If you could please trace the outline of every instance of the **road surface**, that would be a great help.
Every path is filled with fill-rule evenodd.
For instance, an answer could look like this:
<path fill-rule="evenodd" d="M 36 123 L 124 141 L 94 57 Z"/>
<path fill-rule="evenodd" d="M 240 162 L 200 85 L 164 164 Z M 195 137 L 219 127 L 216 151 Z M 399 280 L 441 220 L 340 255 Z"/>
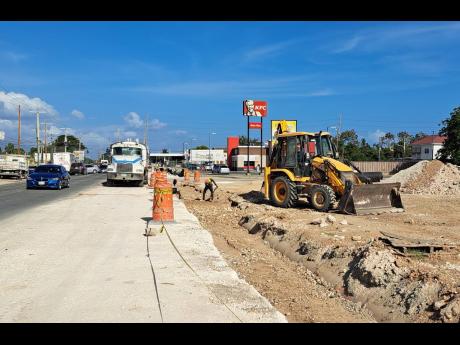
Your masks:
<path fill-rule="evenodd" d="M 65 188 L 61 190 L 42 189 L 32 190 L 26 190 L 26 180 L 20 181 L 3 185 L 0 185 L 0 220 L 5 219 L 16 214 L 24 212 L 35 206 L 64 198 L 72 197 L 82 190 L 89 187 L 99 185 L 106 180 L 106 174 L 95 174 L 93 175 L 75 175 L 71 176 L 70 184 L 70 188 Z"/>
<path fill-rule="evenodd" d="M 17 186 L 0 189 L 18 206 L 24 201 L 28 204 L 19 211 L 10 211 L 8 218 L 0 217 L 0 322 L 286 322 L 286 318 L 252 287 L 243 280 L 229 267 L 215 247 L 211 236 L 186 209 L 182 201 L 174 199 L 175 223 L 167 224 L 167 230 L 159 233 L 159 224 L 150 228 L 157 236 L 144 236 L 152 211 L 152 195 L 149 189 L 142 187 L 106 187 L 102 185 L 103 176 L 83 176 L 72 179 L 73 185 L 69 190 L 53 191 L 26 191 Z M 12 207 L 3 202 L 2 207 Z"/>

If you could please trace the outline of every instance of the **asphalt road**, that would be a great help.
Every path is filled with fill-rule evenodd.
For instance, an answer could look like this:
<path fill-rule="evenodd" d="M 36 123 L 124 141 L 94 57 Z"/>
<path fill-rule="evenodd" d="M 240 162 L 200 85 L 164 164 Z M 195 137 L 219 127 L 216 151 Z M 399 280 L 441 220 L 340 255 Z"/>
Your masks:
<path fill-rule="evenodd" d="M 106 174 L 91 174 L 89 175 L 77 175 L 71 176 L 70 184 L 70 188 L 65 188 L 61 190 L 41 189 L 36 189 L 26 190 L 26 180 L 15 183 L 0 186 L 0 220 L 4 219 L 27 210 L 38 205 L 42 205 L 48 202 L 68 197 L 72 197 L 76 194 L 85 189 L 92 186 L 99 185 L 106 181 Z"/>

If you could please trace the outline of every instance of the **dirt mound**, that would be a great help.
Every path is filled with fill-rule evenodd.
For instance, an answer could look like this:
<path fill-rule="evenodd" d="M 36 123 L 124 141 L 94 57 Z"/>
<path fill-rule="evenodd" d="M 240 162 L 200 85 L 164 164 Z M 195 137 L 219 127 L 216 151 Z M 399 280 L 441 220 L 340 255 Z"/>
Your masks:
<path fill-rule="evenodd" d="M 460 195 L 460 171 L 457 166 L 450 164 L 445 164 L 437 160 L 433 160 L 426 164 L 422 172 L 418 176 L 407 183 L 404 188 L 408 192 L 415 194 L 448 195 Z"/>
<path fill-rule="evenodd" d="M 419 162 L 414 165 L 395 174 L 387 179 L 384 180 L 383 183 L 391 183 L 400 182 L 402 187 L 412 179 L 416 178 L 423 170 L 428 161 L 424 160 Z"/>
<path fill-rule="evenodd" d="M 421 161 L 409 168 L 401 171 L 400 172 L 385 180 L 384 183 L 397 182 L 401 182 L 401 192 L 415 194 L 438 195 L 460 195 L 460 171 L 458 167 L 449 163 L 445 164 L 438 160 L 434 160 L 430 161 Z"/>
<path fill-rule="evenodd" d="M 354 265 L 350 275 L 353 278 L 357 279 L 367 287 L 376 287 L 378 286 L 385 287 L 391 283 L 399 282 L 408 273 L 403 269 L 398 267 L 396 263 L 396 259 L 390 251 L 385 249 L 380 250 L 370 247 L 364 250 L 356 260 L 356 264 Z"/>

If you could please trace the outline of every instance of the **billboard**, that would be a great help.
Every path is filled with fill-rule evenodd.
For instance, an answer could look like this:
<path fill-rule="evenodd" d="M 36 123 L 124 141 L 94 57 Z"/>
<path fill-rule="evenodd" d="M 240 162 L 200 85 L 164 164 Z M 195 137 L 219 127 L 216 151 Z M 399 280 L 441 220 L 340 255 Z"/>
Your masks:
<path fill-rule="evenodd" d="M 288 132 L 296 132 L 297 130 L 297 120 L 285 120 L 287 127 Z M 271 135 L 272 141 L 274 137 L 282 120 L 272 120 L 271 123 Z"/>
<path fill-rule="evenodd" d="M 258 122 L 249 122 L 249 128 L 252 129 L 261 129 L 262 127 L 262 123 Z"/>
<path fill-rule="evenodd" d="M 246 116 L 252 116 L 263 117 L 267 116 L 267 102 L 265 101 L 253 100 L 244 100 L 243 103 L 243 115 Z"/>

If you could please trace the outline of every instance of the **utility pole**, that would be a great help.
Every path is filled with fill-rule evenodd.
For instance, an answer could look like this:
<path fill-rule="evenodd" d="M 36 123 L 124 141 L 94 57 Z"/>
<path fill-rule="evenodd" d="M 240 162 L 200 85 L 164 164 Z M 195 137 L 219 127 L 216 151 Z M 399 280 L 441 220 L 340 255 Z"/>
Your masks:
<path fill-rule="evenodd" d="M 67 129 L 70 129 L 68 128 L 61 128 L 59 129 L 64 130 L 64 147 L 65 151 L 63 152 L 67 152 Z"/>
<path fill-rule="evenodd" d="M 121 129 L 117 128 L 117 133 L 116 131 L 117 135 L 117 142 L 120 142 L 120 130 Z"/>
<path fill-rule="evenodd" d="M 339 125 L 337 129 L 337 148 L 339 151 L 339 138 L 341 130 L 342 124 L 342 114 L 339 114 Z M 342 160 L 343 158 L 344 148 L 342 151 Z"/>
<path fill-rule="evenodd" d="M 18 145 L 17 152 L 18 156 L 20 154 L 20 150 L 21 134 L 21 115 L 20 104 L 18 107 Z"/>
<path fill-rule="evenodd" d="M 37 154 L 37 163 L 40 163 L 42 156 L 41 158 L 40 131 L 40 117 L 39 119 L 40 113 L 45 114 L 46 114 L 46 112 L 34 111 L 29 111 L 32 113 L 36 113 L 36 136 Z"/>
<path fill-rule="evenodd" d="M 47 124 L 45 121 L 44 126 L 44 148 L 45 156 L 45 160 L 47 160 Z"/>
<path fill-rule="evenodd" d="M 144 145 L 147 146 L 148 128 L 148 115 L 145 121 L 144 128 Z"/>

